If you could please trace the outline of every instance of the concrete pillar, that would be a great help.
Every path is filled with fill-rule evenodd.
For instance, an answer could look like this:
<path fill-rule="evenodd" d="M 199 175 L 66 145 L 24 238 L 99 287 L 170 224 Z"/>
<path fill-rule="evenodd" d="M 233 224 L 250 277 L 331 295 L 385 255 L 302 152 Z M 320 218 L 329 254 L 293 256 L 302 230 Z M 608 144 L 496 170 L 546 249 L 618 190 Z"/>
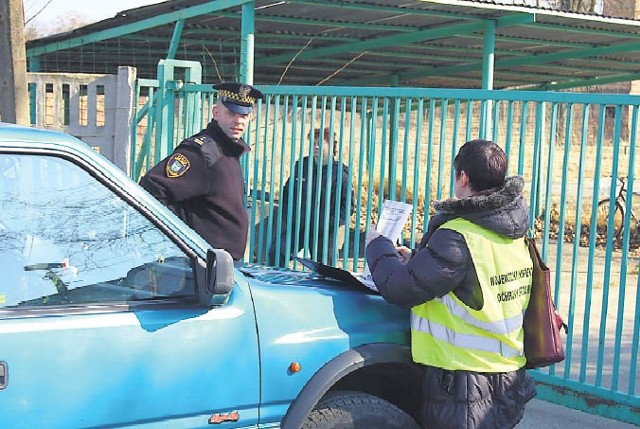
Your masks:
<path fill-rule="evenodd" d="M 115 118 L 114 141 L 114 151 L 113 162 L 130 176 L 132 171 L 131 161 L 132 147 L 132 133 L 137 131 L 134 122 L 135 84 L 137 73 L 136 68 L 125 66 L 118 67 Z"/>

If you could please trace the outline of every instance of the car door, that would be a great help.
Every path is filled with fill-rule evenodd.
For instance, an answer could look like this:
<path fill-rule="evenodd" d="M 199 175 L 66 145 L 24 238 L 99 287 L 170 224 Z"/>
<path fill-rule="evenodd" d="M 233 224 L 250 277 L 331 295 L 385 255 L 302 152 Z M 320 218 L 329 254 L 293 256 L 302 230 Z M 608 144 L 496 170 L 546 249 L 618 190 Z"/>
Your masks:
<path fill-rule="evenodd" d="M 236 284 L 226 304 L 208 308 L 196 305 L 195 295 L 197 278 L 193 265 L 201 261 L 195 251 L 179 241 L 168 226 L 159 226 L 127 196 L 87 164 L 51 154 L 0 150 L 0 398 L 0 428 L 64 428 L 166 424 L 171 427 L 208 427 L 209 420 L 222 422 L 216 427 L 252 427 L 257 425 L 259 400 L 257 339 L 254 314 L 246 284 Z"/>

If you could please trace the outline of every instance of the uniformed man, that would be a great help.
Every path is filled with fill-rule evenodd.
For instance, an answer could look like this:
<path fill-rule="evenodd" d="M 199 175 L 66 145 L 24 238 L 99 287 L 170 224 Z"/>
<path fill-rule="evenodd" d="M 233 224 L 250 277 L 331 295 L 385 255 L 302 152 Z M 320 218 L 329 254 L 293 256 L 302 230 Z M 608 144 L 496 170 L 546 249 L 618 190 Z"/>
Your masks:
<path fill-rule="evenodd" d="M 237 262 L 243 258 L 247 239 L 248 217 L 245 204 L 245 184 L 239 158 L 251 149 L 242 139 L 256 101 L 263 98 L 263 94 L 252 86 L 235 82 L 213 85 L 218 90 L 216 103 L 212 109 L 212 119 L 205 129 L 181 142 L 170 156 L 162 160 L 141 178 L 140 184 L 202 236 L 212 247 L 226 249 Z"/>

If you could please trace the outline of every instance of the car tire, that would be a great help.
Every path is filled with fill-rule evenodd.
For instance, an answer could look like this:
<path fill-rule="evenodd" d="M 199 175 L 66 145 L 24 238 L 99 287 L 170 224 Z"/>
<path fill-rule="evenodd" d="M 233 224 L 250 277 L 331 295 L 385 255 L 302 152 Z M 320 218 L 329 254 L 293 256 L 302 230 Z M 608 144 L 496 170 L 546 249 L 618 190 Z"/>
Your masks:
<path fill-rule="evenodd" d="M 301 429 L 420 429 L 413 418 L 396 406 L 389 402 L 376 396 L 361 392 L 351 391 L 337 391 L 329 393 L 321 399 L 312 411 Z"/>

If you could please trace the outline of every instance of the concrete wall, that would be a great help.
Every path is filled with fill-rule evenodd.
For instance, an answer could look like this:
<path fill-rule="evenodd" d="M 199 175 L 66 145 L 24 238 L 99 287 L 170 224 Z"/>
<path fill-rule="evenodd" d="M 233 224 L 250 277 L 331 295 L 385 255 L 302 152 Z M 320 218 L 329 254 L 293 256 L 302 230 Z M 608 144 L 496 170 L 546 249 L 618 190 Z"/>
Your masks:
<path fill-rule="evenodd" d="M 131 67 L 119 67 L 117 75 L 97 74 L 28 73 L 27 79 L 30 90 L 30 108 L 32 125 L 38 128 L 58 130 L 72 135 L 80 139 L 98 151 L 129 175 L 131 171 L 131 133 L 134 117 L 134 112 L 136 69 Z"/>

